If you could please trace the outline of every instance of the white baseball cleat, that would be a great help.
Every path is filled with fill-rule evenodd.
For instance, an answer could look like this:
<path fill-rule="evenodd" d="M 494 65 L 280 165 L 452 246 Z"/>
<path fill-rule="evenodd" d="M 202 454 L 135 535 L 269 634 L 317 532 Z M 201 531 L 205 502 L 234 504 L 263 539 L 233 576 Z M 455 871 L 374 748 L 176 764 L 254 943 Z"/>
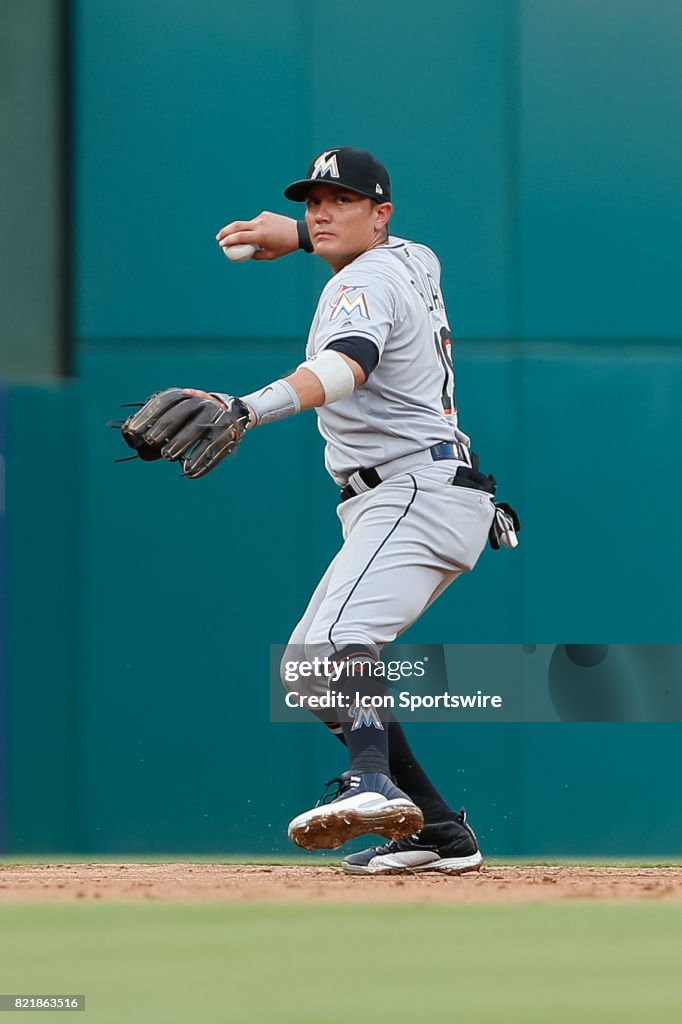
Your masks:
<path fill-rule="evenodd" d="M 421 833 L 398 841 L 393 841 L 347 856 L 341 864 L 346 873 L 358 875 L 399 874 L 409 874 L 417 872 L 438 872 L 448 874 L 460 874 L 478 869 L 484 861 L 475 836 L 466 819 L 466 813 L 464 809 L 455 815 L 455 820 L 425 825 Z"/>
<path fill-rule="evenodd" d="M 381 773 L 348 771 L 326 785 L 337 783 L 339 787 L 326 803 L 324 795 L 314 808 L 299 815 L 289 823 L 288 836 L 294 843 L 308 850 L 335 849 L 352 839 L 365 834 L 376 834 L 391 839 L 399 839 L 419 831 L 424 825 L 422 812 L 405 793 L 398 789 L 387 775 Z"/>

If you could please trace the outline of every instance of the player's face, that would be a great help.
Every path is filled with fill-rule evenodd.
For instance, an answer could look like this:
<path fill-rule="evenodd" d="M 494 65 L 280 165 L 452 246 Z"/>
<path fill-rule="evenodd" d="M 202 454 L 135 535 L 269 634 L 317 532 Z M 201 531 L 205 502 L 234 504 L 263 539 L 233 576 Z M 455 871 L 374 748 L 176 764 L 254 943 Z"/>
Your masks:
<path fill-rule="evenodd" d="M 390 203 L 375 204 L 368 198 L 332 185 L 321 184 L 312 186 L 306 197 L 306 220 L 315 252 L 337 272 L 362 253 L 382 243 L 385 239 L 386 225 L 393 209 Z"/>

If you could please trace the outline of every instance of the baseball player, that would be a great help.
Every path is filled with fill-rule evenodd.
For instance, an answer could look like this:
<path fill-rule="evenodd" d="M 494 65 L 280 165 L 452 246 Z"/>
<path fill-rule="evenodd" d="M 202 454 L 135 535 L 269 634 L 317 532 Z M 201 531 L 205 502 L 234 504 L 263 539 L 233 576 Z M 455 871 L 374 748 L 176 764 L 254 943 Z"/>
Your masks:
<path fill-rule="evenodd" d="M 390 235 L 391 185 L 387 168 L 368 152 L 346 146 L 321 152 L 312 162 L 305 177 L 290 184 L 283 195 L 306 206 L 304 221 L 265 212 L 251 221 L 230 223 L 216 236 L 221 247 L 253 246 L 255 260 L 275 259 L 302 248 L 324 259 L 333 275 L 322 291 L 309 333 L 304 360 L 293 373 L 244 396 L 173 388 L 153 398 L 123 426 L 124 439 L 144 458 L 179 460 L 187 477 L 203 476 L 251 430 L 315 407 L 324 441 L 326 469 L 340 489 L 339 515 L 344 542 L 314 592 L 291 637 L 283 662 L 317 658 L 340 671 L 338 689 L 347 699 L 326 724 L 347 745 L 350 768 L 334 781 L 337 790 L 292 820 L 288 836 L 305 849 L 335 848 L 358 835 L 375 834 L 389 841 L 345 858 L 343 868 L 353 874 L 432 870 L 457 873 L 477 868 L 483 859 L 464 811 L 455 812 L 436 790 L 410 748 L 401 725 L 389 716 L 366 708 L 353 697 L 362 681 L 363 693 L 382 694 L 382 680 L 373 670 L 383 649 L 407 629 L 460 574 L 473 569 L 490 535 L 493 545 L 515 546 L 518 521 L 509 506 L 494 505 L 495 479 L 480 473 L 467 436 L 458 428 L 449 324 L 441 290 L 439 261 L 428 247 Z"/>

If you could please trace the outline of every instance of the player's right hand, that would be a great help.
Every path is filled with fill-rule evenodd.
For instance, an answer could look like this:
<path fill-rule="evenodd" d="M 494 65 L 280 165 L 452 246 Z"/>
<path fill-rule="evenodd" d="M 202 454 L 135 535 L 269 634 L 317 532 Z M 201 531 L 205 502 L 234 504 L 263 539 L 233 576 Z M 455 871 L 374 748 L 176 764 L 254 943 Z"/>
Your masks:
<path fill-rule="evenodd" d="M 248 244 L 262 247 L 251 257 L 255 260 L 272 260 L 296 251 L 299 247 L 296 219 L 266 211 L 264 211 L 251 220 L 231 222 L 222 228 L 216 236 L 217 243 L 223 248 L 235 245 Z"/>

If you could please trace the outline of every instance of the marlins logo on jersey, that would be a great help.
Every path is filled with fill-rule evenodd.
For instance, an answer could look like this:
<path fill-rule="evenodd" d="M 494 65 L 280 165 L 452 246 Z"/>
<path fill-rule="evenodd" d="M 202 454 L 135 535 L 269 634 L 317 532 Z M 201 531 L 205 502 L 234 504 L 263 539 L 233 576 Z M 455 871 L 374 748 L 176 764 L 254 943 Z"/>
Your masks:
<path fill-rule="evenodd" d="M 352 318 L 357 312 L 364 319 L 370 319 L 369 309 L 364 291 L 357 286 L 342 285 L 332 298 L 330 302 L 331 312 L 329 320 L 334 322 L 340 314 L 345 314 L 348 319 Z"/>
<path fill-rule="evenodd" d="M 326 151 L 319 156 L 315 161 L 312 173 L 310 177 L 314 179 L 327 176 L 338 179 L 340 177 L 336 153 L 338 151 Z"/>

